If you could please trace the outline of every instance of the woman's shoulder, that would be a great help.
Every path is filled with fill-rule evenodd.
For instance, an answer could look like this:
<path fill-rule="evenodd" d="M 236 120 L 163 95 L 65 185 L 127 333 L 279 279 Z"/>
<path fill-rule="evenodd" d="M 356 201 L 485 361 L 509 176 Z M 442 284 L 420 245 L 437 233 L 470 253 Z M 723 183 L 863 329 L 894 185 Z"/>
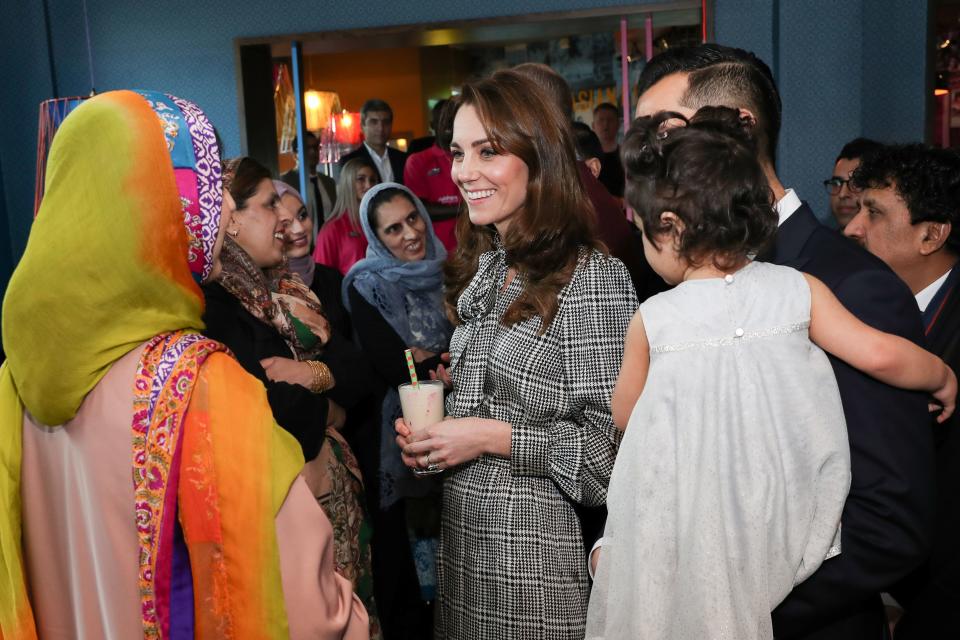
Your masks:
<path fill-rule="evenodd" d="M 205 309 L 202 317 L 206 327 L 204 333 L 214 339 L 224 342 L 233 342 L 240 337 L 268 333 L 274 331 L 248 311 L 237 298 L 218 283 L 203 285 L 205 300 Z M 227 344 L 233 349 L 233 344 Z"/>
<path fill-rule="evenodd" d="M 205 310 L 204 315 L 206 318 L 217 317 L 223 314 L 233 312 L 242 307 L 239 300 L 219 283 L 214 282 L 202 285 L 205 303 Z"/>
<path fill-rule="evenodd" d="M 318 233 L 317 240 L 318 244 L 323 243 L 332 245 L 343 237 L 347 235 L 350 225 L 349 216 L 345 214 L 329 220 L 323 224 Z"/>
<path fill-rule="evenodd" d="M 229 388 L 238 391 L 252 391 L 262 387 L 258 380 L 253 376 L 231 355 L 225 352 L 217 352 L 211 354 L 205 359 L 200 368 L 200 382 L 206 384 L 213 380 L 230 382 Z"/>
<path fill-rule="evenodd" d="M 318 288 L 322 291 L 335 291 L 339 292 L 341 290 L 344 277 L 336 268 L 324 264 L 316 263 L 314 270 L 314 275 L 311 288 L 317 293 Z"/>
<path fill-rule="evenodd" d="M 373 308 L 373 306 L 363 295 L 355 285 L 356 278 L 347 285 L 346 290 L 347 296 L 351 304 L 351 308 L 356 309 L 356 307 Z"/>
<path fill-rule="evenodd" d="M 583 247 L 580 251 L 577 264 L 568 287 L 570 293 L 601 294 L 619 296 L 636 301 L 636 295 L 629 272 L 619 259 L 597 249 Z"/>

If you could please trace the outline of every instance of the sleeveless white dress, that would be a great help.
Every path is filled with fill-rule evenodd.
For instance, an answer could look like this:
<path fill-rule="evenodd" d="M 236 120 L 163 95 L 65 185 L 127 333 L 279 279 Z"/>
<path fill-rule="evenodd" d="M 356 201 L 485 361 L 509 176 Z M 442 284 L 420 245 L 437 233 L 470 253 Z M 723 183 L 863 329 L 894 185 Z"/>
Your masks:
<path fill-rule="evenodd" d="M 826 559 L 839 553 L 839 520 L 850 482 L 849 446 L 838 388 L 826 355 L 809 340 L 810 288 L 801 273 L 790 268 L 756 262 L 727 277 L 688 281 L 643 303 L 640 308 L 650 346 L 650 368 L 645 388 L 633 411 L 611 476 L 604 543 L 589 606 L 587 638 L 640 638 L 644 640 L 772 639 L 770 611 Z"/>

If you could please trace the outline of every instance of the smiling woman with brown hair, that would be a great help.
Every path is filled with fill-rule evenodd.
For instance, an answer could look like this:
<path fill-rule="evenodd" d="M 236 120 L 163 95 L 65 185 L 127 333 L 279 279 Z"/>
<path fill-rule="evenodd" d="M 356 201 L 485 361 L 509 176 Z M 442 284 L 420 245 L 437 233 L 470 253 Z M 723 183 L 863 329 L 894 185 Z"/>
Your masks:
<path fill-rule="evenodd" d="M 407 465 L 448 469 L 444 488 L 439 580 L 439 637 L 583 639 L 589 591 L 581 530 L 573 504 L 603 505 L 620 437 L 612 421 L 610 402 L 629 320 L 638 303 L 624 264 L 599 251 L 593 237 L 590 205 L 580 184 L 569 126 L 560 108 L 523 75 L 505 70 L 464 87 L 455 102 L 452 178 L 465 198 L 469 215 L 460 217 L 457 252 L 447 271 L 447 303 L 458 324 L 451 342 L 451 373 L 436 372 L 453 388 L 446 405 L 451 418 L 412 435 L 402 420 L 397 426 Z"/>

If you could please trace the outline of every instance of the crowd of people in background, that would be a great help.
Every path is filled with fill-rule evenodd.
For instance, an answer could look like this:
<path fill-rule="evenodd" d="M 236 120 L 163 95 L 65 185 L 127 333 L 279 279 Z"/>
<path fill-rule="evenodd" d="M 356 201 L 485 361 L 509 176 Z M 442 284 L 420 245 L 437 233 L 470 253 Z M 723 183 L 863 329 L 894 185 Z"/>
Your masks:
<path fill-rule="evenodd" d="M 624 135 L 620 105 L 599 103 L 590 123 L 574 122 L 571 88 L 550 66 L 527 63 L 470 81 L 431 110 L 431 133 L 407 153 L 391 146 L 394 111 L 373 97 L 360 108 L 363 142 L 340 160 L 335 179 L 318 170 L 319 140 L 310 132 L 302 137 L 306 194 L 298 166 L 277 177 L 254 157 L 224 158 L 212 122 L 191 102 L 156 92 L 111 91 L 89 100 L 68 117 L 53 139 L 42 206 L 3 303 L 3 339 L 8 358 L 0 374 L 0 638 L 147 637 L 249 637 L 419 639 L 932 639 L 960 626 L 960 438 L 954 412 L 960 351 L 960 155 L 954 150 L 857 138 L 843 145 L 825 184 L 835 231 L 776 172 L 783 104 L 769 66 L 748 51 L 708 44 L 668 49 L 648 62 L 638 80 L 635 118 Z M 398 388 L 412 378 L 444 387 L 445 419 L 418 430 L 405 418 Z"/>

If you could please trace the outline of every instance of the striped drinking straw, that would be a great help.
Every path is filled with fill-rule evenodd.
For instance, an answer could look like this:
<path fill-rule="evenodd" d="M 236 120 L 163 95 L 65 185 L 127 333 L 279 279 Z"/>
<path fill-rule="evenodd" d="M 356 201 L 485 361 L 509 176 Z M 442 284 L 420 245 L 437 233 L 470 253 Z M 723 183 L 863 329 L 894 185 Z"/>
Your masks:
<path fill-rule="evenodd" d="M 405 349 L 405 355 L 410 377 L 411 383 L 415 388 L 418 387 L 418 380 L 416 372 L 415 367 L 414 361 L 411 349 Z"/>

